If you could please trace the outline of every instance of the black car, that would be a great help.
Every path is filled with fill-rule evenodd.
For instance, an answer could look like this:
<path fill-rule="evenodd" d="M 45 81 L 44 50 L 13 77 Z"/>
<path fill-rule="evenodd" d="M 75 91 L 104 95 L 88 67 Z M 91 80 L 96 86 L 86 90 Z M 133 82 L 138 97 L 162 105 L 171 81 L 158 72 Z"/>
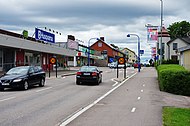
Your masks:
<path fill-rule="evenodd" d="M 40 66 L 21 66 L 19 67 L 15 67 L 10 69 L 7 73 L 0 77 L 0 90 L 4 90 L 4 88 L 23 88 L 21 89 L 26 90 L 32 85 L 37 85 L 37 84 L 42 87 L 44 86 L 45 82 L 45 73 Z"/>
<path fill-rule="evenodd" d="M 78 85 L 82 83 L 86 83 L 89 84 L 93 83 L 99 85 L 100 82 L 101 84 L 102 80 L 102 71 L 101 71 L 95 66 L 82 66 L 76 74 L 76 84 Z"/>

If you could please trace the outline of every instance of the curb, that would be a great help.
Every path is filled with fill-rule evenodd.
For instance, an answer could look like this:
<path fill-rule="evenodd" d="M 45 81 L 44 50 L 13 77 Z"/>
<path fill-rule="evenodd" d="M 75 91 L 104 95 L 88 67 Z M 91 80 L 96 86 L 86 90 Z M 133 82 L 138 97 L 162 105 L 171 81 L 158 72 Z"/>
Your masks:
<path fill-rule="evenodd" d="M 62 74 L 61 77 L 73 75 L 76 75 L 76 73 L 68 73 L 66 74 Z"/>
<path fill-rule="evenodd" d="M 114 78 L 114 80 L 120 83 L 127 79 L 128 77 L 128 76 L 125 78 Z"/>

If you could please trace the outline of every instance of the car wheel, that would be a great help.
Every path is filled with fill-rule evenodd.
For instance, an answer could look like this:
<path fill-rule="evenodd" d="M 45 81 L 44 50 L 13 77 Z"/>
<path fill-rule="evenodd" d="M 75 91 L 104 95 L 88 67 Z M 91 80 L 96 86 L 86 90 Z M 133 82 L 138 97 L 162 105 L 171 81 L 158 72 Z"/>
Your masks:
<path fill-rule="evenodd" d="M 42 87 L 45 85 L 45 79 L 41 79 L 39 86 Z"/>
<path fill-rule="evenodd" d="M 28 90 L 29 86 L 28 82 L 26 80 L 23 85 L 23 90 Z"/>
<path fill-rule="evenodd" d="M 94 83 L 97 85 L 99 85 L 100 82 L 99 79 Z"/>
<path fill-rule="evenodd" d="M 78 81 L 75 82 L 77 83 L 75 84 L 80 85 L 80 82 Z"/>

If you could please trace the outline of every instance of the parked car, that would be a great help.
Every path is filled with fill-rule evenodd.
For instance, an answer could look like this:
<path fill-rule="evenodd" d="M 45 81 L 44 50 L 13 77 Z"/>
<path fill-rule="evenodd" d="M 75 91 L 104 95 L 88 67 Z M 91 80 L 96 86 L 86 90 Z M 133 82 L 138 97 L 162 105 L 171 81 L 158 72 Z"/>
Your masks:
<path fill-rule="evenodd" d="M 6 73 L 2 76 L 0 78 L 0 90 L 4 90 L 4 88 L 23 88 L 21 89 L 26 90 L 32 85 L 38 85 L 42 87 L 44 86 L 45 82 L 45 76 L 46 76 L 44 71 L 43 70 L 40 66 L 19 66 L 21 67 L 16 67 L 12 68 Z"/>
<path fill-rule="evenodd" d="M 117 62 L 113 62 L 109 64 L 109 68 L 116 68 L 117 66 Z"/>
<path fill-rule="evenodd" d="M 83 83 L 87 83 L 89 84 L 93 83 L 99 85 L 99 83 L 103 82 L 102 81 L 102 72 L 104 71 L 101 71 L 97 68 L 99 67 L 93 66 L 82 66 L 76 74 L 76 84 L 78 85 Z"/>
<path fill-rule="evenodd" d="M 138 63 L 134 63 L 133 66 L 134 68 L 138 68 Z M 142 63 L 140 66 L 140 70 L 141 68 Z"/>
<path fill-rule="evenodd" d="M 133 66 L 134 68 L 138 68 L 138 63 L 134 63 Z"/>
<path fill-rule="evenodd" d="M 118 65 L 118 68 L 124 68 L 124 64 L 119 64 L 117 62 L 113 62 L 108 65 L 110 69 L 111 68 L 117 68 L 117 63 Z M 126 67 L 130 67 L 130 64 L 126 63 Z"/>

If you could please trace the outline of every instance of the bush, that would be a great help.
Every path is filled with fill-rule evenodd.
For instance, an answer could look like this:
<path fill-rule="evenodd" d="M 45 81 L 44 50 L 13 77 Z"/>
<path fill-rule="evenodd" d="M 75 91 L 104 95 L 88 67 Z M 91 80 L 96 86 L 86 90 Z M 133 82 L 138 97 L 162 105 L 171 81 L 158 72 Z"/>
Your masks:
<path fill-rule="evenodd" d="M 186 71 L 184 67 L 177 65 L 173 65 L 169 64 L 171 65 L 159 65 L 157 69 L 158 71 L 158 78 L 160 89 L 160 90 L 165 91 L 171 93 L 182 95 L 185 95 L 190 96 L 190 72 Z"/>

